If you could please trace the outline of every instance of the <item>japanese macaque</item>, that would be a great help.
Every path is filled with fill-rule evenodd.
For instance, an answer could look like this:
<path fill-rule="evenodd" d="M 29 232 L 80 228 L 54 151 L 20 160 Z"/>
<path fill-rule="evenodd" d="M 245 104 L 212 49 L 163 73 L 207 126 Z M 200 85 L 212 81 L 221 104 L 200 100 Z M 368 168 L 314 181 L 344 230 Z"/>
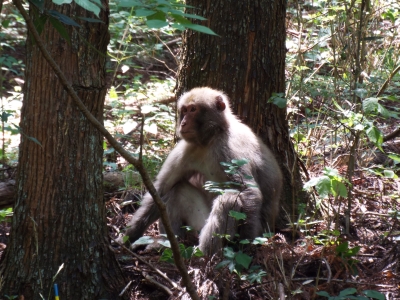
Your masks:
<path fill-rule="evenodd" d="M 199 232 L 199 247 L 207 255 L 215 254 L 227 241 L 219 236 L 230 234 L 232 241 L 237 233 L 241 239 L 253 239 L 273 229 L 275 219 L 279 210 L 279 202 L 282 186 L 282 174 L 277 162 L 272 153 L 252 131 L 249 127 L 240 122 L 230 109 L 228 98 L 223 92 L 205 87 L 193 89 L 182 95 L 178 101 L 179 119 L 178 133 L 181 139 L 166 159 L 158 175 L 154 184 L 162 200 L 166 203 L 168 215 L 175 234 L 182 237 L 186 234 L 183 226 L 190 226 Z M 126 233 L 131 243 L 140 238 L 148 227 L 159 218 L 159 210 L 148 192 L 144 197 L 141 205 L 128 224 Z M 228 182 L 241 182 L 241 189 L 236 192 L 231 189 L 221 195 L 209 192 L 203 186 L 206 181 L 221 183 Z M 227 174 L 220 162 L 230 162 L 235 159 L 247 159 L 248 163 L 241 166 L 238 173 Z M 228 215 L 231 210 L 246 214 L 246 218 L 240 222 Z M 160 233 L 165 232 L 160 221 Z"/>

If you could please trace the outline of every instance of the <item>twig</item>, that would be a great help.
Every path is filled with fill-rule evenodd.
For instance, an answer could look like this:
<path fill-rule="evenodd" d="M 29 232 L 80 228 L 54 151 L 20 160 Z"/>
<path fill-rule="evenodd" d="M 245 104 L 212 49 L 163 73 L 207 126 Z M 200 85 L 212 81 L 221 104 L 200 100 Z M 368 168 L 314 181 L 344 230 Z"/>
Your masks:
<path fill-rule="evenodd" d="M 130 155 L 130 153 L 123 148 L 94 116 L 90 112 L 83 103 L 62 71 L 47 50 L 34 25 L 32 20 L 23 7 L 20 0 L 13 0 L 14 5 L 16 6 L 22 15 L 26 22 L 28 29 L 36 40 L 36 43 L 43 55 L 43 56 L 52 68 L 63 86 L 74 102 L 85 116 L 92 124 L 96 128 L 100 131 L 107 140 L 121 156 L 134 166 L 140 174 L 146 187 L 151 195 L 157 206 L 160 213 L 160 216 L 170 242 L 175 263 L 182 277 L 182 281 L 192 299 L 200 300 L 195 287 L 192 282 L 188 274 L 187 269 L 180 254 L 179 246 L 174 234 L 166 212 L 166 207 L 157 192 L 147 172 L 142 163 Z"/>
<path fill-rule="evenodd" d="M 124 288 L 119 295 L 121 298 L 122 296 L 126 291 L 129 287 L 133 281 L 132 280 L 128 282 L 128 283 Z"/>
<path fill-rule="evenodd" d="M 170 283 L 173 287 L 179 290 L 181 290 L 180 286 L 173 281 L 169 279 L 166 275 L 157 268 L 143 259 L 137 254 L 133 252 L 124 245 L 120 243 L 112 237 L 110 236 L 111 239 L 123 248 L 123 250 L 124 250 L 133 256 L 141 262 L 149 267 L 153 270 L 165 280 Z"/>
<path fill-rule="evenodd" d="M 385 142 L 393 139 L 399 136 L 400 136 L 400 127 L 391 133 L 383 137 L 383 141 Z"/>
<path fill-rule="evenodd" d="M 144 272 L 142 272 L 142 274 L 146 280 L 150 282 L 155 285 L 166 293 L 170 296 L 172 295 L 172 291 L 169 288 L 153 279 L 153 278 L 146 273 Z"/>
<path fill-rule="evenodd" d="M 386 89 L 389 83 L 395 75 L 400 69 L 400 65 L 396 67 L 391 73 L 387 79 L 384 83 L 381 88 L 378 92 L 376 96 L 377 97 L 381 96 Z"/>
<path fill-rule="evenodd" d="M 176 101 L 176 97 L 174 96 L 173 96 L 159 100 L 157 100 L 153 103 L 162 104 L 168 104 L 172 103 Z"/>
<path fill-rule="evenodd" d="M 279 300 L 284 300 L 286 299 L 284 291 L 284 287 L 282 283 L 280 283 L 278 284 L 279 296 Z"/>
<path fill-rule="evenodd" d="M 400 69 L 400 65 L 393 70 L 378 92 L 376 96 L 377 97 L 381 96 L 386 89 L 389 83 L 395 75 Z M 399 136 L 400 136 L 400 127 L 393 132 L 383 137 L 383 141 L 385 142 L 389 140 L 393 139 Z"/>
<path fill-rule="evenodd" d="M 327 282 L 330 283 L 331 281 L 332 274 L 330 266 L 328 262 L 325 258 L 322 258 L 322 259 L 325 263 L 326 267 L 328 271 L 328 275 Z"/>

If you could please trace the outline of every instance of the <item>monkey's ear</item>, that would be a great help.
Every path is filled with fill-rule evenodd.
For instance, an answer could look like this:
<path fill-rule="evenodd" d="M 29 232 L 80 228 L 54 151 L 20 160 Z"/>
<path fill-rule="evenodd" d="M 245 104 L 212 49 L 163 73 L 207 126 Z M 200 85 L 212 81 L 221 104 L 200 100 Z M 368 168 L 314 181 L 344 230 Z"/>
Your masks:
<path fill-rule="evenodd" d="M 216 105 L 218 110 L 220 111 L 224 111 L 226 107 L 226 105 L 223 101 L 222 97 L 221 96 L 217 96 L 216 99 Z"/>

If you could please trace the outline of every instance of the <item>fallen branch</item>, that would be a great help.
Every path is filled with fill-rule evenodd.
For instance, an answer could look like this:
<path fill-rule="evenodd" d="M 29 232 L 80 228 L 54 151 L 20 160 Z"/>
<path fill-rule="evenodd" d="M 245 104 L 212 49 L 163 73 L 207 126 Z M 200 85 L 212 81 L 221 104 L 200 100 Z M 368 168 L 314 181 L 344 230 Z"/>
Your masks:
<path fill-rule="evenodd" d="M 393 139 L 399 136 L 400 136 L 400 127 L 391 133 L 383 137 L 383 141 L 385 142 Z"/>

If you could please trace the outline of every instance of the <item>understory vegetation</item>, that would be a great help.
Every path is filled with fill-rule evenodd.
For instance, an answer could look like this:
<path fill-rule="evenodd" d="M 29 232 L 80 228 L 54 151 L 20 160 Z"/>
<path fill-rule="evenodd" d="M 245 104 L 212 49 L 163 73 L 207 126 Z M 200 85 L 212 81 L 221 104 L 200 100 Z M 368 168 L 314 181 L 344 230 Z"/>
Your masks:
<path fill-rule="evenodd" d="M 300 159 L 305 189 L 311 194 L 309 204 L 298 206 L 298 218 L 292 220 L 282 232 L 263 236 L 253 241 L 241 241 L 248 247 L 224 248 L 223 256 L 205 260 L 191 241 L 182 243 L 181 251 L 202 299 L 219 299 L 222 290 L 233 299 L 360 299 L 400 299 L 400 71 L 400 5 L 397 0 L 374 1 L 322 1 L 300 2 L 291 0 L 288 4 L 287 19 L 286 94 L 275 94 L 271 101 L 280 106 L 286 106 L 291 138 Z M 111 39 L 108 49 L 107 79 L 109 88 L 104 111 L 105 125 L 128 151 L 137 157 L 141 156 L 149 173 L 154 178 L 166 156 L 175 144 L 175 76 L 178 69 L 182 28 L 149 21 L 144 10 L 125 9 L 110 1 L 110 28 Z M 0 151 L 2 183 L 14 180 L 19 140 L 19 115 L 23 97 L 25 25 L 11 2 L 4 2 L 0 18 L 0 108 L 1 114 Z M 126 250 L 115 247 L 121 265 L 131 282 L 125 292 L 133 299 L 151 299 L 185 298 L 185 293 L 176 286 L 180 278 L 168 249 L 139 252 L 141 261 Z M 145 192 L 139 174 L 104 141 L 104 162 L 105 194 L 110 235 L 115 238 L 123 229 Z M 6 247 L 11 210 L 5 206 L 0 212 L 0 250 Z M 152 225 L 142 243 L 147 244 L 158 234 L 157 225 Z M 239 161 L 225 163 L 227 168 L 234 171 Z M 149 262 L 168 276 L 163 276 L 142 260 Z M 232 214 L 233 218 L 244 218 L 239 214 Z"/>

